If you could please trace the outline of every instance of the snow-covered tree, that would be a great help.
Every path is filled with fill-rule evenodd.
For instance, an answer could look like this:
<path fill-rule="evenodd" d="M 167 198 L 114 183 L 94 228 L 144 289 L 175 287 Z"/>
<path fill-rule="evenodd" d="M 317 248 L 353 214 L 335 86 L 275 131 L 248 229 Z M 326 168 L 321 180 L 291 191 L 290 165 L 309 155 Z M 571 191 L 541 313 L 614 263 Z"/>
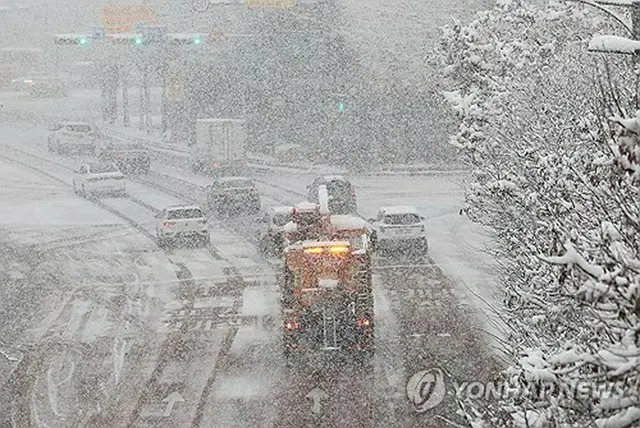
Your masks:
<path fill-rule="evenodd" d="M 442 45 L 436 56 L 443 71 L 444 94 L 460 120 L 451 142 L 474 171 L 467 195 L 467 215 L 495 231 L 497 257 L 503 262 L 501 274 L 507 296 L 504 313 L 510 327 L 509 350 L 513 365 L 502 374 L 515 391 L 489 403 L 461 401 L 461 406 L 476 419 L 477 426 L 568 427 L 631 427 L 640 424 L 640 338 L 640 116 L 635 115 L 638 76 L 629 58 L 596 56 L 586 50 L 591 35 L 617 31 L 600 11 L 575 4 L 554 3 L 538 8 L 519 1 L 498 1 L 493 10 L 481 13 L 468 26 L 456 23 L 443 29 Z M 575 393 L 575 386 L 581 384 L 582 394 Z M 594 388 L 584 393 L 589 382 Z"/>

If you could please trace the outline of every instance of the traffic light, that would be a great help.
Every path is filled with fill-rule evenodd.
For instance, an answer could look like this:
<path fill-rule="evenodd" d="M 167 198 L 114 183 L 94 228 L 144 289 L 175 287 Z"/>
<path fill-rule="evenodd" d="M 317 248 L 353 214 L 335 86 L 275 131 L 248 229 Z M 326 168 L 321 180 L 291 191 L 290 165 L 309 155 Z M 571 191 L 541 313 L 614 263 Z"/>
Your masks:
<path fill-rule="evenodd" d="M 341 112 L 345 111 L 345 104 L 343 103 L 339 103 L 338 108 L 339 111 Z"/>
<path fill-rule="evenodd" d="M 91 35 L 69 34 L 58 34 L 54 36 L 54 44 L 59 45 L 69 45 L 86 46 L 90 44 L 91 39 Z"/>
<path fill-rule="evenodd" d="M 169 33 L 168 37 L 170 44 L 174 46 L 191 46 L 189 45 L 199 46 L 204 45 L 204 39 L 208 35 L 197 33 Z"/>
<path fill-rule="evenodd" d="M 144 41 L 142 37 L 140 36 L 136 36 L 134 39 L 134 45 L 139 46 L 143 45 L 144 43 Z"/>

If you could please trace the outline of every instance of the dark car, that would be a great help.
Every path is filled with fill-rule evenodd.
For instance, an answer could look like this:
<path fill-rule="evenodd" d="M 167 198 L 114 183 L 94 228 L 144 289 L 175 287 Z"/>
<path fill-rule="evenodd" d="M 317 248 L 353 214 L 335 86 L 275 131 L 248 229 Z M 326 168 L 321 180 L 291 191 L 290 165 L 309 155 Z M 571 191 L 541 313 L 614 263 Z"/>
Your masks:
<path fill-rule="evenodd" d="M 259 234 L 259 246 L 260 252 L 264 255 L 269 255 L 280 256 L 283 250 L 284 232 L 285 225 L 291 221 L 291 214 L 294 207 L 286 206 L 281 207 L 271 207 L 262 216 L 257 219 L 261 228 Z"/>
<path fill-rule="evenodd" d="M 308 198 L 310 202 L 320 204 L 319 195 L 319 190 L 321 186 L 326 186 L 328 198 L 328 208 L 331 214 L 345 215 L 352 214 L 357 214 L 357 208 L 355 191 L 351 183 L 342 176 L 322 176 L 315 179 L 312 184 L 308 186 Z"/>
<path fill-rule="evenodd" d="M 120 143 L 110 142 L 100 150 L 99 159 L 104 162 L 114 162 L 123 173 L 142 173 L 147 174 L 150 170 L 150 152 L 141 145 L 133 143 Z"/>
<path fill-rule="evenodd" d="M 214 181 L 212 185 L 207 186 L 205 197 L 206 201 L 206 205 L 210 210 L 219 214 L 242 213 L 255 214 L 260 211 L 261 205 L 259 194 L 253 180 L 243 177 L 222 177 Z"/>

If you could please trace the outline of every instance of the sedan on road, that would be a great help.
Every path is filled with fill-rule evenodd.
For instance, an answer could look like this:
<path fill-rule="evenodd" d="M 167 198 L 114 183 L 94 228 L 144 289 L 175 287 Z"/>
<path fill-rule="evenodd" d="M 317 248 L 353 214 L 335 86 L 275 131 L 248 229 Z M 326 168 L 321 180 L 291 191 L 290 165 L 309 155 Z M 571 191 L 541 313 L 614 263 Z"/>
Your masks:
<path fill-rule="evenodd" d="M 428 249 L 428 242 L 425 232 L 424 219 L 413 206 L 390 206 L 380 208 L 375 219 L 369 219 L 376 231 L 378 249 L 382 251 L 414 251 L 420 253 L 425 253 Z"/>
<path fill-rule="evenodd" d="M 190 242 L 196 240 L 200 241 L 203 245 L 208 245 L 210 241 L 210 236 L 208 228 L 208 222 L 204 211 L 198 206 L 187 205 L 189 206 L 172 206 L 164 209 L 156 215 L 156 235 L 158 243 L 161 246 L 181 240 L 187 240 Z"/>
<path fill-rule="evenodd" d="M 209 209 L 219 214 L 228 213 L 244 213 L 255 214 L 259 212 L 261 207 L 260 197 L 255 184 L 253 180 L 243 177 L 225 177 L 214 180 L 213 185 L 207 186 L 205 194 L 206 204 Z"/>
<path fill-rule="evenodd" d="M 96 194 L 108 194 L 122 196 L 126 196 L 126 182 L 124 174 L 120 171 L 114 163 L 109 162 L 105 163 L 88 163 L 81 166 L 76 172 L 73 179 L 73 184 L 74 192 L 85 197 Z"/>
<path fill-rule="evenodd" d="M 50 128 L 51 133 L 48 138 L 47 143 L 48 150 L 60 154 L 81 153 L 94 155 L 96 147 L 96 133 L 92 126 L 84 122 L 58 122 Z"/>

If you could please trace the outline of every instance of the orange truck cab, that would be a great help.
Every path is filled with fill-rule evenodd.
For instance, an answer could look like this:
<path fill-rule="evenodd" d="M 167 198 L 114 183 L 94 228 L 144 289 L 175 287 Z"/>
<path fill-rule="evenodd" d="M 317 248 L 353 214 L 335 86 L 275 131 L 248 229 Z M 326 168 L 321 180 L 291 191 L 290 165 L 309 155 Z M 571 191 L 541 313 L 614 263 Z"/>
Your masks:
<path fill-rule="evenodd" d="M 372 356 L 374 325 L 370 254 L 368 244 L 366 223 L 350 216 L 336 216 L 318 215 L 318 211 L 309 206 L 307 211 L 301 212 L 305 219 L 300 224 L 300 210 L 292 216 L 294 221 L 285 229 L 284 274 L 281 285 L 283 316 L 283 338 L 286 356 L 291 356 L 292 352 L 320 350 L 327 351 L 348 351 L 364 357 Z"/>

